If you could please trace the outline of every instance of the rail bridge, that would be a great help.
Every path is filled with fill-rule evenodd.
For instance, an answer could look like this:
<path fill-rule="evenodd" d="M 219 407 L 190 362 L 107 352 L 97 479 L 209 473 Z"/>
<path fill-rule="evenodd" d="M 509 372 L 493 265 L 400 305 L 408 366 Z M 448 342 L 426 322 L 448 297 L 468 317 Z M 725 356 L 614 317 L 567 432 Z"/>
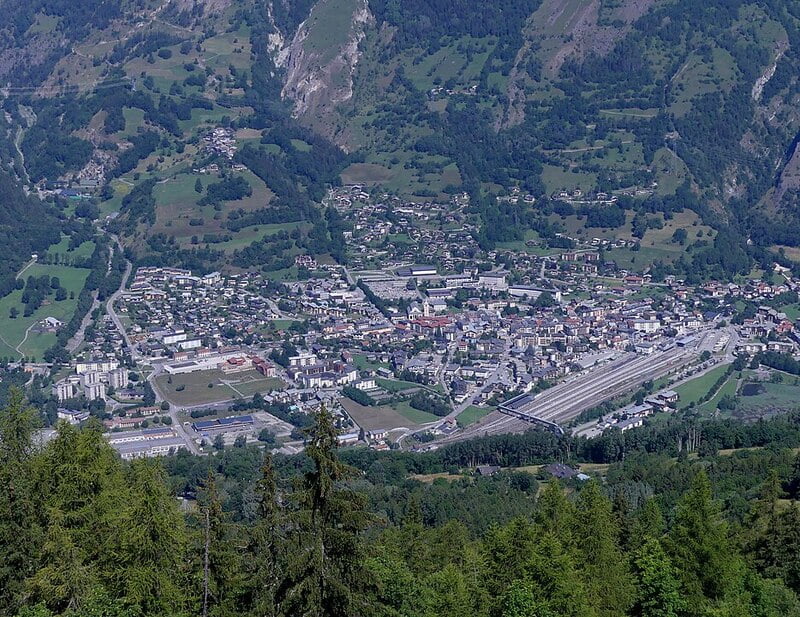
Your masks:
<path fill-rule="evenodd" d="M 524 393 L 506 401 L 497 407 L 499 411 L 505 414 L 544 428 L 558 435 L 564 435 L 564 431 L 560 425 L 554 422 L 539 417 L 524 410 L 534 402 L 536 395 L 532 393 Z"/>

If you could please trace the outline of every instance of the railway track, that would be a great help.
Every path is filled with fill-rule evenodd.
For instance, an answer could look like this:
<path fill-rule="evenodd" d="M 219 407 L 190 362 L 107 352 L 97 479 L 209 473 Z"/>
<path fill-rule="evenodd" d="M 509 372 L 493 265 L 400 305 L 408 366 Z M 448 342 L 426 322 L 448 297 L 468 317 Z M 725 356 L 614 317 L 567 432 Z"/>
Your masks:
<path fill-rule="evenodd" d="M 651 356 L 636 356 L 632 353 L 601 368 L 555 386 L 537 395 L 530 404 L 518 410 L 522 414 L 561 424 L 572 420 L 584 411 L 614 397 L 651 379 L 658 379 L 692 360 L 697 355 L 691 352 L 674 349 Z M 480 436 L 518 432 L 531 426 L 531 422 L 518 417 L 494 412 L 483 422 L 437 442 L 438 445 Z"/>

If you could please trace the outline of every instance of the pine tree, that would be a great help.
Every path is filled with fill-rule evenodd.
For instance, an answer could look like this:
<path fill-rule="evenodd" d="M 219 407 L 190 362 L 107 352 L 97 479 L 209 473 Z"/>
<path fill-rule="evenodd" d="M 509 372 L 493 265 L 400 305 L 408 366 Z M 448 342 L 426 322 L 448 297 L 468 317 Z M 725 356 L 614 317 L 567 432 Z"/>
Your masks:
<path fill-rule="evenodd" d="M 631 534 L 630 546 L 634 548 L 642 546 L 649 538 L 660 538 L 664 533 L 665 529 L 663 517 L 659 505 L 655 499 L 649 498 L 636 514 Z"/>
<path fill-rule="evenodd" d="M 611 502 L 601 494 L 599 486 L 593 479 L 583 487 L 578 497 L 575 530 L 576 546 L 581 556 L 581 565 L 584 572 L 590 598 L 597 609 L 598 615 L 609 617 L 615 617 L 626 613 L 632 602 L 634 592 L 626 558 L 619 546 L 619 530 L 612 512 Z"/>
<path fill-rule="evenodd" d="M 58 613 L 68 610 L 73 611 L 82 607 L 92 590 L 99 589 L 96 570 L 86 562 L 86 554 L 80 547 L 75 545 L 71 533 L 61 525 L 63 513 L 51 512 L 47 534 L 42 551 L 41 568 L 25 582 L 25 594 L 29 601 L 40 602 Z"/>
<path fill-rule="evenodd" d="M 365 527 L 368 519 L 364 497 L 346 487 L 345 482 L 353 473 L 336 458 L 338 440 L 332 417 L 323 406 L 317 414 L 306 451 L 314 468 L 305 474 L 298 496 L 298 508 L 294 518 L 292 539 L 288 549 L 294 560 L 289 565 L 289 575 L 277 594 L 282 615 L 303 615 L 309 617 L 345 617 L 361 613 L 366 596 L 367 579 L 363 565 L 363 552 L 359 536 Z"/>
<path fill-rule="evenodd" d="M 763 569 L 765 575 L 783 580 L 788 587 L 800 594 L 800 507 L 796 502 L 778 516 L 776 527 L 764 531 L 774 537 L 769 542 L 769 553 L 765 549 L 766 542 L 756 546 L 755 560 L 758 566 Z"/>
<path fill-rule="evenodd" d="M 504 595 L 502 601 L 502 617 L 559 617 L 550 608 L 547 602 L 537 599 L 535 595 L 535 591 L 530 583 L 518 580 L 513 582 Z"/>
<path fill-rule="evenodd" d="M 216 481 L 213 471 L 209 471 L 199 496 L 202 555 L 202 589 L 201 612 L 202 616 L 233 614 L 233 604 L 235 599 L 236 577 L 240 570 L 235 549 L 235 539 L 225 513 L 216 487 Z"/>
<path fill-rule="evenodd" d="M 544 532 L 538 539 L 534 552 L 525 563 L 521 580 L 531 592 L 531 596 L 543 615 L 553 614 L 562 617 L 592 617 L 597 614 L 591 604 L 587 589 L 573 555 L 552 532 Z"/>
<path fill-rule="evenodd" d="M 483 549 L 487 556 L 488 566 L 487 586 L 492 597 L 499 598 L 503 595 L 503 591 L 515 580 L 523 578 L 527 561 L 535 551 L 538 540 L 537 531 L 529 521 L 518 517 L 507 525 L 493 527 L 488 531 L 483 539 Z"/>
<path fill-rule="evenodd" d="M 759 499 L 754 503 L 750 517 L 748 528 L 750 537 L 751 550 L 754 555 L 756 564 L 761 572 L 770 577 L 778 577 L 784 565 L 785 539 L 781 537 L 781 518 L 778 512 L 778 500 L 782 494 L 778 473 L 773 468 L 768 478 L 762 485 Z"/>
<path fill-rule="evenodd" d="M 690 489 L 681 499 L 676 509 L 675 519 L 668 538 L 668 552 L 681 574 L 682 586 L 686 590 L 688 603 L 693 606 L 702 606 L 706 598 L 715 601 L 721 600 L 732 591 L 740 578 L 743 565 L 740 558 L 729 542 L 727 525 L 720 518 L 718 509 L 712 498 L 710 480 L 702 470 L 693 479 Z"/>
<path fill-rule="evenodd" d="M 177 508 L 174 498 L 168 493 L 164 479 L 163 471 L 158 462 L 141 460 L 132 464 L 127 480 L 130 490 L 126 506 L 120 511 L 118 521 L 118 534 L 110 553 L 116 564 L 111 580 L 115 597 L 122 598 L 127 606 L 135 607 L 145 614 L 177 614 L 185 605 L 185 594 L 183 585 L 186 542 L 186 534 L 183 518 Z"/>
<path fill-rule="evenodd" d="M 20 390 L 11 388 L 7 405 L 0 413 L 0 615 L 12 615 L 17 606 L 23 580 L 32 574 L 37 564 L 36 549 L 43 535 L 40 518 L 42 505 L 34 490 L 33 458 L 35 451 L 33 436 L 38 420 L 35 410 L 26 404 Z"/>
<path fill-rule="evenodd" d="M 636 601 L 632 613 L 635 617 L 678 617 L 683 614 L 686 604 L 680 589 L 680 584 L 674 567 L 659 541 L 650 537 L 637 551 L 634 560 L 637 583 Z"/>
<path fill-rule="evenodd" d="M 104 439 L 99 423 L 93 422 L 80 429 L 65 423 L 59 425 L 56 437 L 48 445 L 37 462 L 38 489 L 46 500 L 47 512 L 60 512 L 59 524 L 68 530 L 77 546 L 86 551 L 88 560 L 100 559 L 100 554 L 105 548 L 98 539 L 114 532 L 112 520 L 123 506 L 125 484 L 119 459 L 113 449 Z"/>
<path fill-rule="evenodd" d="M 787 490 L 790 496 L 796 499 L 800 498 L 800 454 L 797 454 L 794 459 L 791 477 L 788 483 Z"/>
<path fill-rule="evenodd" d="M 245 588 L 242 595 L 242 604 L 248 608 L 253 617 L 273 617 L 277 614 L 276 601 L 276 592 L 281 579 L 281 571 L 284 565 L 284 547 L 285 539 L 282 533 L 282 513 L 279 506 L 277 485 L 271 456 L 267 453 L 262 464 L 261 475 L 257 488 L 258 500 L 257 519 L 250 534 L 243 561 L 246 572 L 245 579 Z"/>
<path fill-rule="evenodd" d="M 429 614 L 439 617 L 472 617 L 475 613 L 474 597 L 469 585 L 461 569 L 452 564 L 448 564 L 440 570 L 427 577 L 423 594 L 428 597 L 427 603 Z"/>
<path fill-rule="evenodd" d="M 537 507 L 535 515 L 535 521 L 539 527 L 556 535 L 566 547 L 573 544 L 572 532 L 575 514 L 575 507 L 566 497 L 558 481 L 550 481 L 542 492 L 537 502 Z"/>

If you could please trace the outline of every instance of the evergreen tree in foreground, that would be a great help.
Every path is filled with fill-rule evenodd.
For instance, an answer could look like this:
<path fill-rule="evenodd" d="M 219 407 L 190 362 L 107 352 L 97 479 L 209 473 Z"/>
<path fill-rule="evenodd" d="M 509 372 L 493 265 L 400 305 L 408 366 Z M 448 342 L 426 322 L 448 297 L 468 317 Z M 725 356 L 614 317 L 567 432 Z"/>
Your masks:
<path fill-rule="evenodd" d="M 800 614 L 796 591 L 800 585 L 800 508 L 781 504 L 782 486 L 774 474 L 765 481 L 760 499 L 750 501 L 746 529 L 726 522 L 705 472 L 697 473 L 675 507 L 658 508 L 662 493 L 631 509 L 617 497 L 614 507 L 604 486 L 592 481 L 566 490 L 551 480 L 525 514 L 477 533 L 451 515 L 441 525 L 429 526 L 431 503 L 423 489 L 405 494 L 400 486 L 379 486 L 395 506 L 407 494 L 402 524 L 383 529 L 367 512 L 366 498 L 353 489 L 359 478 L 337 458 L 337 437 L 332 416 L 323 408 L 315 418 L 305 456 L 291 459 L 279 478 L 272 457 L 246 445 L 199 459 L 185 453 L 170 460 L 171 478 L 191 473 L 199 490 L 195 507 L 181 513 L 160 460 L 121 462 L 93 421 L 80 428 L 60 424 L 54 438 L 42 446 L 35 445 L 35 413 L 16 392 L 0 415 L 0 479 L 7 490 L 0 490 L 0 617 L 510 617 L 793 617 Z M 247 486 L 247 516 L 236 518 L 230 509 L 237 486 L 225 473 L 230 460 L 247 463 L 255 484 Z M 463 495 L 479 487 L 504 486 L 464 479 L 451 486 Z M 370 533 L 370 552 L 365 551 L 364 533 Z"/>
<path fill-rule="evenodd" d="M 306 451 L 314 467 L 304 475 L 296 496 L 297 508 L 291 515 L 288 548 L 291 558 L 288 567 L 288 576 L 278 591 L 277 598 L 282 614 L 315 617 L 345 617 L 363 613 L 366 606 L 366 573 L 364 569 L 364 557 L 359 536 L 369 523 L 364 497 L 346 486 L 345 482 L 353 476 L 353 470 L 342 464 L 336 456 L 338 441 L 332 416 L 323 405 L 317 415 Z"/>

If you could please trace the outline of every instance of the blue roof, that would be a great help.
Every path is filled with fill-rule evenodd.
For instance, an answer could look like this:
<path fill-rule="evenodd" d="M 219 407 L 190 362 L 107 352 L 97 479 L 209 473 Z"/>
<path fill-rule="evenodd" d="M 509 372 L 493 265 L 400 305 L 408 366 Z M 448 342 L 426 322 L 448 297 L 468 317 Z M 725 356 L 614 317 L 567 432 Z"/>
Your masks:
<path fill-rule="evenodd" d="M 217 420 L 212 420 L 206 421 L 197 422 L 193 424 L 194 428 L 199 431 L 207 428 L 211 428 L 217 424 Z"/>

